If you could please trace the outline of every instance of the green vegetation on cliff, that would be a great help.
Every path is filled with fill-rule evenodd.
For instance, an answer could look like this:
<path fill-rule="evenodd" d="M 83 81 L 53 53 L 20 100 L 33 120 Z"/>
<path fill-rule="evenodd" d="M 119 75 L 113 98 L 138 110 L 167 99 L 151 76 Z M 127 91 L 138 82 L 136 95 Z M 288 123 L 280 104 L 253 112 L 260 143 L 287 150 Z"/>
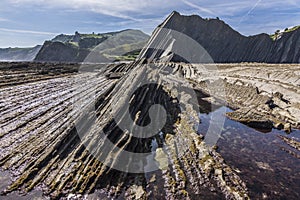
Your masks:
<path fill-rule="evenodd" d="M 300 26 L 295 26 L 291 28 L 287 28 L 282 32 L 279 31 L 281 30 L 278 30 L 273 34 L 270 35 L 271 39 L 274 41 L 280 38 L 283 34 L 292 32 L 298 30 L 300 27 Z"/>
<path fill-rule="evenodd" d="M 93 34 L 82 34 L 77 32 L 73 35 L 66 35 L 62 34 L 57 36 L 50 41 L 46 41 L 38 54 L 35 59 L 37 61 L 70 62 L 109 62 L 123 60 L 121 61 L 134 60 L 138 55 L 137 51 L 139 52 L 143 47 L 146 43 L 149 38 L 149 36 L 138 30 L 123 30 L 125 31 L 114 32 L 99 34 L 91 33 Z M 129 52 L 135 52 L 132 54 Z"/>

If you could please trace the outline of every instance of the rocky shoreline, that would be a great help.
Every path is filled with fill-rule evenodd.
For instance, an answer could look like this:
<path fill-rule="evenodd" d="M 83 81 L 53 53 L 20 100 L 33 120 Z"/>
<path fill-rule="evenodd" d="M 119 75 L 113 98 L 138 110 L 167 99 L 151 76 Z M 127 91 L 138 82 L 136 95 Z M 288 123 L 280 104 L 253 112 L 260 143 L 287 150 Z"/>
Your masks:
<path fill-rule="evenodd" d="M 207 198 L 236 199 L 249 199 L 248 189 L 246 184 L 234 169 L 229 166 L 219 153 L 204 142 L 205 138 L 195 130 L 194 125 L 199 123 L 198 114 L 188 109 L 180 113 L 178 109 L 179 105 L 175 98 L 179 96 L 189 96 L 183 91 L 175 92 L 173 88 L 175 83 L 187 81 L 197 90 L 207 94 L 202 100 L 215 105 L 223 103 L 235 109 L 233 113 L 227 113 L 227 117 L 258 128 L 282 128 L 289 132 L 294 128 L 299 128 L 300 108 L 298 101 L 300 92 L 299 83 L 300 66 L 296 65 L 238 64 L 216 65 L 217 70 L 210 71 L 210 66 L 175 63 L 156 63 L 157 69 L 160 73 L 170 73 L 174 79 L 164 76 L 158 80 L 163 86 L 162 88 L 150 87 L 146 90 L 141 89 L 130 101 L 134 104 L 133 115 L 138 123 L 147 123 L 147 104 L 142 103 L 154 99 L 159 100 L 168 111 L 167 123 L 162 130 L 163 134 L 146 139 L 138 139 L 118 128 L 113 120 L 112 107 L 121 106 L 126 103 L 122 98 L 130 93 L 130 88 L 139 84 L 139 77 L 146 70 L 145 80 L 157 80 L 149 65 L 141 61 L 128 64 L 113 64 L 103 69 L 98 66 L 96 70 L 79 73 L 81 64 L 56 64 L 32 63 L 23 65 L 12 63 L 1 64 L 0 77 L 5 81 L 0 85 L 1 101 L 0 117 L 0 163 L 1 169 L 10 170 L 13 182 L 2 193 L 3 197 L 15 191 L 29 192 L 35 189 L 41 189 L 45 195 L 54 199 L 72 197 L 82 199 L 85 195 L 101 190 L 106 198 L 141 199 L 202 199 L 204 194 Z M 120 149 L 135 152 L 152 152 L 153 141 L 158 145 L 154 151 L 156 160 L 160 169 L 154 172 L 135 174 L 118 171 L 112 167 L 118 159 L 119 152 L 112 149 L 106 156 L 106 166 L 90 154 L 83 142 L 87 137 L 91 146 L 96 145 L 100 153 L 107 139 L 114 142 Z M 84 139 L 79 137 L 75 124 L 81 120 L 91 119 L 92 114 L 96 114 L 96 125 L 83 127 L 86 133 Z M 299 141 L 283 137 L 282 140 L 299 151 Z M 91 102 L 88 97 L 96 92 L 96 110 L 89 110 Z M 99 138 L 97 134 L 99 128 L 107 131 L 108 139 Z M 132 162 L 124 162 L 125 168 L 131 168 Z M 80 107 L 74 107 L 74 97 L 77 102 L 81 102 Z M 180 157 L 177 149 L 187 149 Z M 192 101 L 193 106 L 200 106 L 196 101 Z M 215 85 L 212 92 L 209 84 Z"/>
<path fill-rule="evenodd" d="M 227 105 L 236 111 L 227 114 L 228 117 L 232 119 L 249 125 L 255 128 L 268 129 L 274 128 L 283 129 L 289 134 L 293 128 L 298 129 L 300 128 L 300 107 L 298 100 L 300 97 L 300 75 L 300 66 L 296 64 L 292 65 L 260 64 L 246 64 L 229 64 L 217 65 L 219 69 L 217 74 L 212 77 L 207 73 L 197 69 L 197 64 L 190 68 L 196 72 L 192 72 L 195 76 L 191 81 L 198 83 L 196 88 L 205 91 L 209 93 L 206 82 L 213 80 L 221 87 L 224 87 L 226 92 L 226 96 L 214 96 L 224 101 L 225 101 Z M 205 77 L 195 78 L 201 74 L 205 74 Z"/>

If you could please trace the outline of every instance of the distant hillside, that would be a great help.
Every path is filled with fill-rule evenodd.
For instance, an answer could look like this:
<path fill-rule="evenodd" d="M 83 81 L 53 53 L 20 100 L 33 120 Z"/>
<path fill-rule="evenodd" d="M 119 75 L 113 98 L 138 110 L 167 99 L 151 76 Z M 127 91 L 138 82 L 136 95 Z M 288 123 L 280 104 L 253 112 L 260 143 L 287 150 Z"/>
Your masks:
<path fill-rule="evenodd" d="M 153 59 L 160 59 L 167 54 L 170 61 L 181 61 L 185 62 L 186 60 L 177 55 L 168 55 L 169 52 L 174 52 L 175 49 L 182 51 L 190 51 L 192 47 L 188 47 L 183 41 L 174 35 L 176 33 L 167 32 L 166 30 L 173 30 L 187 36 L 195 41 L 203 47 L 210 56 L 214 62 L 219 63 L 259 62 L 274 63 L 300 63 L 300 27 L 295 27 L 291 29 L 287 29 L 283 32 L 278 31 L 275 35 L 262 34 L 246 37 L 234 30 L 227 24 L 221 20 L 217 19 L 204 19 L 196 15 L 188 16 L 184 16 L 174 11 L 154 32 L 149 42 L 142 51 L 140 55 L 141 58 Z M 195 55 L 190 55 L 192 62 L 207 62 L 203 58 L 197 57 L 192 57 Z M 168 52 L 163 51 L 158 52 L 154 49 L 160 49 L 161 44 L 163 44 L 168 48 Z"/>
<path fill-rule="evenodd" d="M 34 60 L 34 59 L 41 48 L 41 45 L 37 45 L 37 46 L 30 48 L 6 48 L 0 49 L 0 61 L 30 61 Z"/>
<path fill-rule="evenodd" d="M 77 32 L 73 35 L 66 35 L 62 34 L 57 36 L 50 41 L 46 41 L 37 55 L 35 61 L 65 62 L 109 62 L 117 60 L 133 60 L 137 55 L 135 51 L 140 51 L 144 46 L 149 38 L 149 36 L 138 30 L 125 30 L 123 31 L 106 33 L 102 34 L 82 34 Z M 134 52 L 134 55 L 128 54 L 130 52 Z"/>

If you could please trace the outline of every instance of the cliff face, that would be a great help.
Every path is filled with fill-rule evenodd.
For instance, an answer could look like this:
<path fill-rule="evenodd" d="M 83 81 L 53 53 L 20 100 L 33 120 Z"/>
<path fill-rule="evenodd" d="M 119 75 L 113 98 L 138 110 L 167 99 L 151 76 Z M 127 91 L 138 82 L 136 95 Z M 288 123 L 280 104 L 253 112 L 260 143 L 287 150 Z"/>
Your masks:
<path fill-rule="evenodd" d="M 82 49 L 70 44 L 60 43 L 62 42 L 56 42 L 46 41 L 37 55 L 35 59 L 36 61 L 51 62 L 82 62 L 90 53 L 91 52 L 87 49 Z M 97 54 L 99 55 L 93 57 L 97 57 L 98 60 L 94 60 L 94 62 L 108 62 L 109 60 L 100 54 Z"/>
<path fill-rule="evenodd" d="M 35 59 L 36 61 L 57 62 L 84 62 L 82 61 L 91 62 L 110 62 L 119 59 L 125 59 L 129 56 L 123 56 L 130 52 L 137 50 L 141 50 L 145 45 L 149 37 L 149 36 L 140 31 L 136 30 L 123 30 L 125 31 L 107 33 L 101 34 L 80 34 L 77 32 L 73 35 L 59 35 L 50 41 L 46 41 L 40 51 L 37 55 Z"/>
<path fill-rule="evenodd" d="M 3 61 L 32 61 L 35 57 L 41 48 L 40 44 L 36 46 L 31 48 L 10 48 L 0 49 L 0 60 Z"/>
<path fill-rule="evenodd" d="M 163 29 L 170 29 L 181 33 L 193 39 L 202 46 L 216 63 L 256 62 L 279 63 L 300 63 L 300 29 L 284 33 L 279 38 L 274 41 L 268 34 L 262 34 L 246 37 L 234 30 L 228 25 L 222 21 L 217 19 L 204 19 L 196 15 L 190 16 L 183 16 L 176 12 L 173 12 L 154 32 L 148 44 L 143 50 L 139 57 L 150 58 L 155 51 L 153 49 L 159 49 L 157 44 L 160 42 L 156 41 L 167 37 L 169 41 L 172 37 L 176 40 L 172 45 L 172 51 L 176 48 L 180 48 L 180 45 L 175 45 L 179 42 L 178 38 L 174 38 L 171 31 L 167 36 Z M 174 61 L 185 61 L 185 60 L 174 55 L 171 60 Z M 153 57 L 158 60 L 164 53 L 161 51 Z M 192 61 L 198 62 L 198 59 Z"/>

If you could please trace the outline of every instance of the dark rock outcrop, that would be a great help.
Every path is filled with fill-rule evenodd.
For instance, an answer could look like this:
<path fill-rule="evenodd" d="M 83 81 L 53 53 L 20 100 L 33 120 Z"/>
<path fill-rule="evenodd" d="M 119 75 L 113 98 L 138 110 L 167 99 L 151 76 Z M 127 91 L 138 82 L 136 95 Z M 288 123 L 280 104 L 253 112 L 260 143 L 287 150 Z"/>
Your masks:
<path fill-rule="evenodd" d="M 284 33 L 275 40 L 271 39 L 270 35 L 266 34 L 262 34 L 246 37 L 234 30 L 229 25 L 218 19 L 204 19 L 196 15 L 188 16 L 183 16 L 176 12 L 173 12 L 154 32 L 147 46 L 143 50 L 140 56 L 149 59 L 155 51 L 154 49 L 159 49 L 159 40 L 172 38 L 176 40 L 176 42 L 172 44 L 172 51 L 176 48 L 182 48 L 179 39 L 175 37 L 173 32 L 168 33 L 164 30 L 170 29 L 187 36 L 199 43 L 207 52 L 211 57 L 214 62 L 219 63 L 259 62 L 274 63 L 300 63 L 300 29 Z M 173 56 L 171 61 L 187 61 L 177 56 Z M 163 51 L 154 56 L 155 59 L 159 59 L 163 55 Z M 199 62 L 196 58 L 192 62 Z M 208 62 L 204 60 L 203 62 Z"/>
<path fill-rule="evenodd" d="M 69 44 L 65 44 L 60 42 L 54 42 L 46 41 L 41 49 L 37 55 L 35 59 L 35 61 L 51 62 L 82 62 L 90 53 L 90 51 L 86 49 L 81 49 L 75 46 Z M 104 62 L 109 60 L 100 54 L 97 55 L 98 59 L 98 62 Z"/>
<path fill-rule="evenodd" d="M 100 38 L 96 38 L 90 37 L 92 38 L 84 38 L 79 40 L 78 44 L 80 48 L 90 48 L 96 46 L 101 43 L 108 38 L 104 37 Z"/>

